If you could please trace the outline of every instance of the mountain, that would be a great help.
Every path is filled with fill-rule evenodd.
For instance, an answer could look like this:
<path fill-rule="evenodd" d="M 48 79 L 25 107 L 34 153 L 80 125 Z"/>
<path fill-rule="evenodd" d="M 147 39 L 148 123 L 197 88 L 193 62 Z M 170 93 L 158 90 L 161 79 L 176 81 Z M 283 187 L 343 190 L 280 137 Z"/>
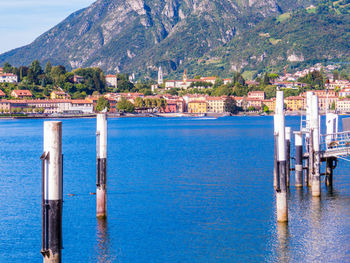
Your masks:
<path fill-rule="evenodd" d="M 235 38 L 240 36 L 246 31 L 253 28 L 267 17 L 278 15 L 308 6 L 317 1 L 313 0 L 127 0 L 98 0 L 87 8 L 78 11 L 72 14 L 62 22 L 36 39 L 33 43 L 0 55 L 0 65 L 7 61 L 16 66 L 30 64 L 34 59 L 38 59 L 44 64 L 48 59 L 54 64 L 61 64 L 69 68 L 97 66 L 108 72 L 113 72 L 117 70 L 123 72 L 143 72 L 154 71 L 161 64 L 166 72 L 174 71 L 180 66 L 203 56 L 209 52 L 229 43 Z"/>
<path fill-rule="evenodd" d="M 254 28 L 245 31 L 241 34 L 236 36 L 228 43 L 214 50 L 209 52 L 202 57 L 184 64 L 178 70 L 185 68 L 190 72 L 197 74 L 227 75 L 234 71 L 245 71 L 248 76 L 267 70 L 278 72 L 282 72 L 285 65 L 289 65 L 296 68 L 312 65 L 319 62 L 328 63 L 338 63 L 343 65 L 350 64 L 350 6 L 347 0 L 342 0 L 331 3 L 321 4 L 316 7 L 311 7 L 290 13 L 285 13 L 276 17 L 270 17 L 257 24 Z"/>

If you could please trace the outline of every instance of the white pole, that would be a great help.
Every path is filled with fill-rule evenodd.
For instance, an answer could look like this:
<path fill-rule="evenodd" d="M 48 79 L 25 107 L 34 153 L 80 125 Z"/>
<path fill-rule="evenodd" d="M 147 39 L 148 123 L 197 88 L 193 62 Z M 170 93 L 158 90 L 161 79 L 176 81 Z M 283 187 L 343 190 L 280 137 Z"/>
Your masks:
<path fill-rule="evenodd" d="M 96 201 L 96 216 L 99 218 L 105 218 L 107 215 L 107 118 L 106 114 L 97 114 L 97 137 L 96 141 L 97 147 L 97 180 Z"/>
<path fill-rule="evenodd" d="M 43 186 L 43 195 L 44 199 L 43 204 L 42 248 L 41 252 L 43 256 L 43 263 L 57 263 L 61 262 L 62 236 L 62 211 L 63 189 L 63 180 L 62 139 L 62 122 L 56 121 L 46 121 L 44 124 L 44 153 L 42 157 L 43 163 Z"/>
<path fill-rule="evenodd" d="M 286 168 L 286 150 L 285 129 L 284 106 L 284 95 L 283 91 L 277 91 L 276 98 L 276 109 L 275 113 L 276 123 L 276 130 L 278 137 L 277 143 L 278 145 L 277 164 L 278 162 L 278 174 L 277 179 L 278 177 L 276 192 L 277 222 L 288 222 L 288 213 L 287 194 L 286 189 L 287 191 Z"/>
<path fill-rule="evenodd" d="M 285 131 L 286 153 L 286 171 L 287 183 L 287 187 L 291 186 L 290 185 L 290 159 L 291 141 L 291 127 L 285 127 Z"/>
<path fill-rule="evenodd" d="M 298 187 L 303 187 L 303 136 L 302 132 L 295 132 L 295 185 L 298 189 Z"/>
<path fill-rule="evenodd" d="M 312 98 L 312 107 L 310 123 L 311 124 L 311 128 L 313 131 L 313 148 L 315 156 L 314 157 L 314 173 L 312 176 L 312 196 L 317 197 L 321 196 L 320 195 L 320 137 L 319 116 L 319 112 L 318 99 L 317 95 L 313 95 Z"/>
<path fill-rule="evenodd" d="M 310 119 L 311 115 L 312 101 L 313 92 L 311 91 L 309 91 L 305 94 L 307 95 L 306 100 L 306 127 L 308 131 L 310 128 Z M 309 137 L 309 135 L 307 132 L 306 136 Z"/>

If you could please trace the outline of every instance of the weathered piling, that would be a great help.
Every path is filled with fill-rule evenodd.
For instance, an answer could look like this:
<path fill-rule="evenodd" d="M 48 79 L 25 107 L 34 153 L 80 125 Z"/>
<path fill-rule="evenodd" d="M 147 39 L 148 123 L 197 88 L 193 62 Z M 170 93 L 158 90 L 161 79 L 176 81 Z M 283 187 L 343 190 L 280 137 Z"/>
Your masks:
<path fill-rule="evenodd" d="M 304 187 L 303 186 L 303 136 L 302 132 L 295 132 L 295 187 L 300 188 Z"/>
<path fill-rule="evenodd" d="M 277 133 L 276 128 L 277 130 L 276 118 L 274 114 L 274 140 L 275 144 L 274 149 L 274 162 L 273 179 L 273 183 L 275 190 L 277 186 L 277 176 L 278 172 L 277 161 L 278 149 L 277 144 L 278 136 L 277 138 Z"/>
<path fill-rule="evenodd" d="M 289 189 L 290 183 L 290 170 L 291 152 L 291 127 L 286 127 L 285 130 L 286 149 L 286 174 L 287 186 Z"/>
<path fill-rule="evenodd" d="M 312 196 L 317 197 L 319 197 L 321 193 L 320 188 L 321 188 L 320 183 L 320 137 L 319 120 L 319 116 L 318 99 L 317 95 L 313 95 L 312 98 L 312 107 L 310 123 L 311 129 L 313 132 L 313 141 L 314 159 L 312 179 L 312 184 L 311 188 L 312 192 Z"/>
<path fill-rule="evenodd" d="M 96 206 L 96 216 L 99 218 L 105 218 L 107 215 L 107 118 L 106 114 L 98 114 L 97 117 L 96 147 L 97 151 L 97 175 Z"/>
<path fill-rule="evenodd" d="M 277 168 L 278 166 L 277 175 L 276 199 L 277 215 L 277 222 L 287 222 L 288 220 L 287 190 L 286 167 L 286 153 L 285 130 L 284 105 L 284 95 L 283 91 L 277 91 L 276 98 L 276 107 L 275 114 L 276 122 L 275 120 L 276 128 L 276 133 L 278 137 L 277 142 L 278 147 L 277 160 Z"/>
<path fill-rule="evenodd" d="M 311 127 L 311 121 L 312 101 L 313 91 L 308 91 L 306 95 L 306 128 L 307 132 L 305 137 L 306 145 L 306 149 L 308 153 L 308 158 L 307 156 L 306 164 L 305 183 L 306 186 L 311 187 L 311 179 L 313 167 L 313 152 L 312 139 L 311 132 L 312 134 Z"/>
<path fill-rule="evenodd" d="M 42 163 L 42 191 L 43 195 L 42 200 L 42 247 L 41 252 L 43 256 L 43 263 L 57 263 L 61 262 L 62 236 L 62 213 L 63 179 L 63 168 L 62 145 L 62 122 L 54 121 L 44 122 L 44 152 L 41 157 Z"/>

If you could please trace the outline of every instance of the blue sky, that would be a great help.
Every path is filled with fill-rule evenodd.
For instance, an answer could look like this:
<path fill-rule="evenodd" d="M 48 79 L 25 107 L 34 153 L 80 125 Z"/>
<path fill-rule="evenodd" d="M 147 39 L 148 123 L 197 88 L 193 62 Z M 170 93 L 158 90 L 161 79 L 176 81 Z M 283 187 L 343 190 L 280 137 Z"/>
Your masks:
<path fill-rule="evenodd" d="M 0 0 L 0 54 L 10 50 L 30 43 L 35 40 L 38 36 L 45 32 L 60 22 L 73 12 L 86 7 L 96 0 Z"/>

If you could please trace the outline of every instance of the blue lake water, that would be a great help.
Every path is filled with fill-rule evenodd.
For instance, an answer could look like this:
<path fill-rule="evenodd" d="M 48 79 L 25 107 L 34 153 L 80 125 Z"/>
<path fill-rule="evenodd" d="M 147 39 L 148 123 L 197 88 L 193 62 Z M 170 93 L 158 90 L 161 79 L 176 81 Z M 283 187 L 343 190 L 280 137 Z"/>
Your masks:
<path fill-rule="evenodd" d="M 231 117 L 215 119 L 157 118 L 124 118 L 108 120 L 108 220 L 99 222 L 95 216 L 95 196 L 88 193 L 96 191 L 95 119 L 75 119 L 63 120 L 64 186 L 63 231 L 63 262 L 350 262 L 350 162 L 340 161 L 335 171 L 333 192 L 329 192 L 322 182 L 322 199 L 312 199 L 308 189 L 297 191 L 292 185 L 289 198 L 289 226 L 276 225 L 275 200 L 273 186 L 273 117 L 262 117 Z M 0 262 L 42 262 L 41 250 L 41 161 L 43 134 L 43 120 L 0 120 Z M 299 126 L 300 117 L 286 117 L 286 124 L 296 130 Z"/>

